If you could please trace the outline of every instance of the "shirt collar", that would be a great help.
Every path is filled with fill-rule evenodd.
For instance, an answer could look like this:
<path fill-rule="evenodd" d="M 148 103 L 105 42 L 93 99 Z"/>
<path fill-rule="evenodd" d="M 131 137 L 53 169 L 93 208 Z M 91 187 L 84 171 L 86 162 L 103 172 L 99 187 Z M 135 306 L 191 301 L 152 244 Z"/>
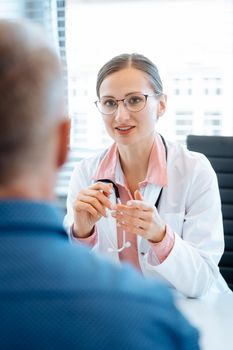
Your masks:
<path fill-rule="evenodd" d="M 163 143 L 161 136 L 158 134 L 156 134 L 155 137 L 154 143 L 153 143 L 149 159 L 148 168 L 146 178 L 144 182 L 149 183 L 153 183 L 162 187 L 166 186 L 167 184 L 167 169 L 166 150 L 165 146 Z"/>
<path fill-rule="evenodd" d="M 160 135 L 156 133 L 154 142 L 151 150 L 146 178 L 142 183 L 152 183 L 163 187 L 167 185 L 167 171 L 166 150 Z M 121 168 L 119 159 L 119 155 L 116 143 L 114 143 L 108 150 L 105 154 L 99 165 L 95 175 L 93 177 L 94 180 L 103 179 L 108 179 L 120 184 L 124 181 L 124 176 Z"/>

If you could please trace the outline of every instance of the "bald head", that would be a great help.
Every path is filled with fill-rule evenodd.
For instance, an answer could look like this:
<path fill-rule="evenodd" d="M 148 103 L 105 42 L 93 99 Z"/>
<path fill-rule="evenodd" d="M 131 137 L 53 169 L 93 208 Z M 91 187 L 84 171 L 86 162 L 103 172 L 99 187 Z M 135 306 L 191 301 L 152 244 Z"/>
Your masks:
<path fill-rule="evenodd" d="M 0 186 L 8 183 L 13 180 L 20 174 L 28 169 L 36 168 L 42 163 L 45 158 L 51 143 L 51 136 L 55 128 L 63 117 L 63 98 L 62 77 L 60 63 L 58 57 L 45 38 L 45 34 L 40 31 L 40 29 L 30 23 L 24 23 L 8 21 L 0 21 Z"/>

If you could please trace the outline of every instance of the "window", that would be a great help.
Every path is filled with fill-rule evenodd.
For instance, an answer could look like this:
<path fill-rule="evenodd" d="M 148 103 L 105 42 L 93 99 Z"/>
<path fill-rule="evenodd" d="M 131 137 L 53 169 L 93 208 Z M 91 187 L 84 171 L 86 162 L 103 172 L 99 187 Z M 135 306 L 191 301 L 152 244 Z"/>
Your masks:
<path fill-rule="evenodd" d="M 48 0 L 41 1 L 15 0 L 1 0 L 0 5 L 0 17 L 26 16 L 42 24 L 54 38 L 64 64 L 65 73 L 67 77 L 67 106 L 72 122 L 69 159 L 63 170 L 64 178 L 57 190 L 65 195 L 67 190 L 68 174 L 79 159 L 103 149 L 112 142 L 106 133 L 100 116 L 93 103 L 96 99 L 95 86 L 97 72 L 106 61 L 121 52 L 142 52 L 157 64 L 164 84 L 164 90 L 168 97 L 167 112 L 157 125 L 157 129 L 166 138 L 184 143 L 188 133 L 233 135 L 233 66 L 232 42 L 233 32 L 233 0 L 175 0 L 159 0 L 155 1 L 143 0 L 68 0 L 64 1 Z"/>
<path fill-rule="evenodd" d="M 191 134 L 192 133 L 193 123 L 193 115 L 192 111 L 177 110 L 175 116 L 175 126 L 176 136 L 176 140 L 184 144 L 185 143 L 187 134 Z"/>
<path fill-rule="evenodd" d="M 222 93 L 222 78 L 220 77 L 205 77 L 203 80 L 204 90 L 204 94 L 207 95 L 221 95 Z M 219 73 L 220 75 L 224 75 L 220 72 Z"/>
<path fill-rule="evenodd" d="M 177 127 L 180 126 L 187 126 L 188 124 L 188 126 L 192 125 L 192 120 L 184 120 L 180 119 L 182 120 L 177 119 L 176 122 Z"/>
<path fill-rule="evenodd" d="M 222 127 L 222 117 L 221 112 L 215 111 L 205 111 L 204 113 L 203 126 L 204 134 L 209 135 L 221 135 Z"/>
<path fill-rule="evenodd" d="M 232 1 L 214 1 L 206 0 L 200 1 L 184 0 L 170 1 L 166 0 L 150 1 L 119 1 L 115 0 L 101 1 L 80 1 L 74 0 L 67 3 L 67 52 L 69 77 L 78 76 L 77 85 L 85 89 L 86 116 L 87 120 L 91 120 L 88 132 L 92 133 L 92 127 L 96 130 L 94 144 L 96 148 L 104 148 L 111 140 L 103 138 L 104 129 L 101 125 L 98 113 L 94 108 L 96 75 L 102 64 L 115 55 L 124 52 L 141 52 L 153 60 L 158 66 L 164 85 L 164 89 L 168 96 L 167 112 L 157 125 L 160 132 L 167 138 L 184 142 L 187 134 L 177 137 L 181 129 L 186 125 L 186 132 L 205 133 L 204 114 L 210 105 L 217 111 L 221 105 L 221 114 L 224 121 L 220 130 L 221 134 L 233 134 L 232 99 L 233 92 L 232 71 L 232 46 L 233 6 Z M 76 102 L 70 110 L 70 114 L 78 119 L 83 112 L 81 90 L 76 92 Z M 182 121 L 178 118 L 177 111 L 191 109 L 188 121 Z M 90 150 L 94 146 L 89 143 L 94 138 L 89 138 L 86 145 Z M 90 31 L 90 22 L 95 29 Z M 164 35 L 155 35 L 162 31 Z M 78 143 L 79 135 L 75 138 Z M 128 15 L 133 12 L 133 16 Z M 81 149 L 81 145 L 76 146 Z M 196 24 L 198 19 L 198 28 Z"/>
<path fill-rule="evenodd" d="M 174 93 L 175 95 L 179 95 L 183 96 L 192 95 L 192 81 L 193 79 L 189 77 L 183 77 L 181 78 L 174 78 L 173 80 L 174 88 L 175 86 Z"/>

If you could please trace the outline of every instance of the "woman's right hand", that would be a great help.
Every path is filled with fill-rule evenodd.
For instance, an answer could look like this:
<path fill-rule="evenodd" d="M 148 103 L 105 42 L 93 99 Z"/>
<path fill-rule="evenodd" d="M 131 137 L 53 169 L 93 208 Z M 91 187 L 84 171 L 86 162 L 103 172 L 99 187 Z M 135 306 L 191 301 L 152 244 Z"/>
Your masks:
<path fill-rule="evenodd" d="M 106 216 L 106 208 L 110 209 L 112 208 L 112 204 L 108 197 L 112 191 L 112 184 L 110 183 L 96 182 L 96 183 L 80 191 L 75 201 L 73 206 L 74 216 L 73 235 L 78 238 L 86 238 L 91 234 L 95 224 L 102 216 Z"/>

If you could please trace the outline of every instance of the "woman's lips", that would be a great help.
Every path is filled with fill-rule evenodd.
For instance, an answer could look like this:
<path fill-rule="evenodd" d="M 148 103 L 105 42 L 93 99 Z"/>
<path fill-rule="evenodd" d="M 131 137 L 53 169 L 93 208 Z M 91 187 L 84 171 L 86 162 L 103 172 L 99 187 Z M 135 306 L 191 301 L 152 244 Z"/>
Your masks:
<path fill-rule="evenodd" d="M 132 130 L 136 127 L 134 126 L 118 126 L 120 127 L 115 127 L 115 129 L 116 129 L 118 133 L 123 134 L 127 134 L 131 132 L 131 130 Z"/>

